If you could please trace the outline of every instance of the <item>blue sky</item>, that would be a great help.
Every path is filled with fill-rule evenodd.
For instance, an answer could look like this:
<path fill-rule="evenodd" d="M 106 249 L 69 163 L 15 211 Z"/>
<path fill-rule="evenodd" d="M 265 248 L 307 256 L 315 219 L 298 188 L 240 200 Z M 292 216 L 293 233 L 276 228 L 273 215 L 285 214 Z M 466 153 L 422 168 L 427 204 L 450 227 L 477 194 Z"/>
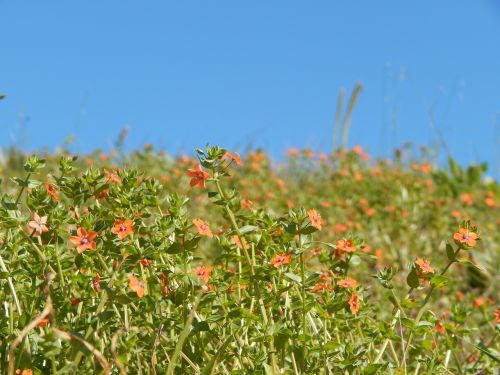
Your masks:
<path fill-rule="evenodd" d="M 77 152 L 86 152 L 97 147 L 108 149 L 126 124 L 131 130 L 126 146 L 131 149 L 149 142 L 170 152 L 188 152 L 208 142 L 242 150 L 247 146 L 261 146 L 278 157 L 290 146 L 307 147 L 328 151 L 331 147 L 332 127 L 338 90 L 343 87 L 349 93 L 357 80 L 365 86 L 353 116 L 349 144 L 363 144 L 371 153 L 384 157 L 404 141 L 432 146 L 437 143 L 436 129 L 442 133 L 452 154 L 462 162 L 487 161 L 499 168 L 500 146 L 500 3 L 494 0 L 344 1 L 234 1 L 126 1 L 122 0 L 65 2 L 0 0 L 0 92 L 8 95 L 0 104 L 0 146 L 15 144 L 27 150 L 59 146 L 70 133 L 77 136 L 71 148 Z"/>

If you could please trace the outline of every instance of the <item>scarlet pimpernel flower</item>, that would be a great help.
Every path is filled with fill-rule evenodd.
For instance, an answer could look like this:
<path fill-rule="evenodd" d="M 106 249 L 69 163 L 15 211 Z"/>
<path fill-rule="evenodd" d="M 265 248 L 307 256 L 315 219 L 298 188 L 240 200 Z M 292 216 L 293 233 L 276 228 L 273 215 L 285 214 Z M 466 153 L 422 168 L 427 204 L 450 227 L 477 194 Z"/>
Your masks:
<path fill-rule="evenodd" d="M 28 226 L 32 229 L 35 236 L 39 236 L 43 233 L 48 231 L 48 227 L 46 226 L 48 218 L 49 217 L 45 216 L 40 217 L 36 212 L 34 213 L 33 214 L 33 220 L 28 223 Z"/>
<path fill-rule="evenodd" d="M 144 281 L 139 279 L 136 277 L 132 275 L 128 275 L 129 283 L 129 288 L 136 293 L 139 298 L 143 297 L 145 293 L 145 285 Z"/>
<path fill-rule="evenodd" d="M 117 171 L 111 171 L 111 172 L 106 169 L 104 169 L 104 172 L 106 176 L 106 183 L 108 183 L 121 184 L 122 182 L 119 176 L 118 175 Z"/>
<path fill-rule="evenodd" d="M 352 293 L 350 298 L 348 301 L 349 306 L 352 314 L 357 314 L 360 308 L 360 304 L 359 297 L 354 293 Z"/>
<path fill-rule="evenodd" d="M 337 251 L 341 252 L 345 252 L 349 253 L 354 252 L 356 251 L 356 247 L 354 245 L 352 240 L 348 239 L 341 239 L 337 241 L 336 244 Z"/>
<path fill-rule="evenodd" d="M 291 262 L 291 253 L 281 253 L 283 254 L 278 254 L 268 262 L 276 268 L 283 265 L 288 264 Z"/>
<path fill-rule="evenodd" d="M 194 169 L 188 169 L 187 174 L 191 177 L 190 186 L 192 187 L 197 186 L 201 188 L 206 188 L 206 184 L 205 181 L 209 178 L 210 174 L 204 171 L 203 172 L 202 166 L 198 163 Z"/>
<path fill-rule="evenodd" d="M 470 247 L 474 247 L 476 245 L 477 241 L 478 238 L 477 233 L 470 231 L 466 228 L 460 228 L 454 235 L 453 237 L 455 241 L 456 241 L 460 244 L 465 244 Z"/>
<path fill-rule="evenodd" d="M 129 219 L 122 220 L 120 219 L 116 219 L 115 222 L 114 226 L 112 227 L 111 232 L 116 235 L 119 239 L 123 239 L 129 235 L 134 233 L 134 229 L 133 220 Z"/>
<path fill-rule="evenodd" d="M 315 210 L 313 209 L 311 209 L 307 211 L 308 216 L 311 222 L 311 225 L 319 230 L 323 229 L 322 228 L 323 221 L 320 214 Z"/>
<path fill-rule="evenodd" d="M 434 269 L 431 267 L 429 262 L 420 258 L 417 258 L 415 262 L 415 264 L 417 264 L 419 268 L 419 273 L 422 274 L 429 274 L 434 273 Z"/>
<path fill-rule="evenodd" d="M 337 281 L 337 285 L 344 288 L 355 288 L 358 284 L 358 283 L 355 279 L 347 277 L 347 278 L 342 279 Z"/>
<path fill-rule="evenodd" d="M 82 253 L 89 248 L 95 250 L 96 248 L 96 244 L 94 240 L 97 236 L 97 232 L 93 231 L 89 232 L 84 228 L 77 228 L 77 236 L 71 236 L 70 240 L 73 244 L 77 245 L 77 249 L 78 253 Z"/>
<path fill-rule="evenodd" d="M 212 271 L 212 267 L 210 266 L 203 266 L 199 267 L 193 268 L 193 271 L 195 274 L 197 276 L 206 283 L 207 283 L 211 276 Z"/>
<path fill-rule="evenodd" d="M 49 183 L 46 183 L 45 186 L 47 192 L 49 196 L 53 199 L 58 202 L 60 201 L 60 199 L 55 188 L 53 184 Z"/>
<path fill-rule="evenodd" d="M 199 233 L 202 235 L 212 238 L 213 236 L 213 234 L 210 228 L 206 222 L 198 218 L 194 218 L 196 219 L 193 219 L 193 222 L 197 228 Z"/>
<path fill-rule="evenodd" d="M 234 154 L 228 151 L 227 151 L 225 155 L 226 158 L 230 158 L 232 162 L 233 162 L 239 166 L 242 166 L 243 164 L 241 160 L 240 156 L 238 153 L 234 153 Z"/>

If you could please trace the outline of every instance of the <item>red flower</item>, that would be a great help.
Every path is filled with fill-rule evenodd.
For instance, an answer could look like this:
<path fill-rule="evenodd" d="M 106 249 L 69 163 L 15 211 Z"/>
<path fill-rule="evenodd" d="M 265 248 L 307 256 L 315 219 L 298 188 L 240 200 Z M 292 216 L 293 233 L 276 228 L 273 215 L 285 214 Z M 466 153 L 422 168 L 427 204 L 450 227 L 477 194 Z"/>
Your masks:
<path fill-rule="evenodd" d="M 439 332 L 441 334 L 445 334 L 446 332 L 446 330 L 444 326 L 441 322 L 437 322 L 439 323 L 436 323 L 434 329 L 435 327 L 435 330 Z"/>
<path fill-rule="evenodd" d="M 206 186 L 205 182 L 209 177 L 209 173 L 205 172 L 202 168 L 200 164 L 197 164 L 195 168 L 193 169 L 188 169 L 187 174 L 192 178 L 190 182 L 190 186 L 192 187 L 197 185 L 201 188 L 206 188 Z"/>
<path fill-rule="evenodd" d="M 100 281 L 101 279 L 99 274 L 96 274 L 95 278 L 92 283 L 93 288 L 98 294 L 101 291 L 100 286 Z"/>
<path fill-rule="evenodd" d="M 58 198 L 57 192 L 54 186 L 55 185 L 49 184 L 51 183 L 46 183 L 45 186 L 47 192 L 50 197 L 51 195 L 51 198 L 58 202 L 60 201 L 59 196 Z"/>
<path fill-rule="evenodd" d="M 83 253 L 86 249 L 90 248 L 94 250 L 96 249 L 96 244 L 94 240 L 97 236 L 97 232 L 93 231 L 88 234 L 86 228 L 77 228 L 77 236 L 73 236 L 69 239 L 73 244 L 77 245 L 77 249 L 78 253 Z"/>

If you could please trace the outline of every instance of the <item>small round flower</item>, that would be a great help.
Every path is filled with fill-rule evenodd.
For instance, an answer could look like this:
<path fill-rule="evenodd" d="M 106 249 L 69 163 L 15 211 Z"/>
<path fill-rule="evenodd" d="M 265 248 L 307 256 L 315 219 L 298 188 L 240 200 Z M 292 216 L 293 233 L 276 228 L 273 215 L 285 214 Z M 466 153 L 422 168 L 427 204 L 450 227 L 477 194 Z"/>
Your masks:
<path fill-rule="evenodd" d="M 454 239 L 455 240 L 461 244 L 465 244 L 470 247 L 474 247 L 476 245 L 478 237 L 476 233 L 470 231 L 466 228 L 460 228 L 458 232 L 455 233 L 453 237 Z"/>
<path fill-rule="evenodd" d="M 90 248 L 94 250 L 96 249 L 96 244 L 94 240 L 97 236 L 97 232 L 93 231 L 89 232 L 84 228 L 77 228 L 77 236 L 71 236 L 70 240 L 73 244 L 77 245 L 77 250 L 79 254 Z"/>
<path fill-rule="evenodd" d="M 197 228 L 199 233 L 202 235 L 212 238 L 213 236 L 213 234 L 210 228 L 206 222 L 198 218 L 194 218 L 196 219 L 193 219 L 193 222 Z"/>
<path fill-rule="evenodd" d="M 44 216 L 40 217 L 36 212 L 34 213 L 33 214 L 33 220 L 28 223 L 28 226 L 33 230 L 33 234 L 36 236 L 41 236 L 41 234 L 48 231 L 48 229 L 46 225 L 47 224 L 48 216 Z"/>
<path fill-rule="evenodd" d="M 313 209 L 311 209 L 307 211 L 308 216 L 311 222 L 311 225 L 319 230 L 323 229 L 322 228 L 323 221 L 320 214 L 315 210 Z"/>
<path fill-rule="evenodd" d="M 203 266 L 199 267 L 193 268 L 193 271 L 196 275 L 197 276 L 206 283 L 207 283 L 211 276 L 212 268 L 211 266 Z"/>
<path fill-rule="evenodd" d="M 281 253 L 283 254 L 278 254 L 273 258 L 269 261 L 270 264 L 277 268 L 283 265 L 288 264 L 291 262 L 291 253 Z"/>
<path fill-rule="evenodd" d="M 128 275 L 129 283 L 129 288 L 136 293 L 139 298 L 143 298 L 145 291 L 145 285 L 144 281 L 139 279 L 132 275 Z"/>
<path fill-rule="evenodd" d="M 344 288 L 355 288 L 358 284 L 358 283 L 355 279 L 347 277 L 347 278 L 342 279 L 337 281 L 337 285 Z"/>
<path fill-rule="evenodd" d="M 133 222 L 133 220 L 129 219 L 124 220 L 116 219 L 113 227 L 111 230 L 112 233 L 117 235 L 118 239 L 123 239 L 129 235 L 134 233 Z"/>
<path fill-rule="evenodd" d="M 359 297 L 354 293 L 352 293 L 350 298 L 348 302 L 350 309 L 352 314 L 357 314 L 360 308 L 360 304 Z"/>
<path fill-rule="evenodd" d="M 427 274 L 434 273 L 434 269 L 431 267 L 429 262 L 424 260 L 420 258 L 417 258 L 415 262 L 419 267 L 419 270 L 421 274 Z"/>
<path fill-rule="evenodd" d="M 205 182 L 209 177 L 209 173 L 203 171 L 201 164 L 197 164 L 194 169 L 188 169 L 187 173 L 191 178 L 190 185 L 191 187 L 195 186 L 199 186 L 201 188 L 206 188 L 206 186 Z"/>

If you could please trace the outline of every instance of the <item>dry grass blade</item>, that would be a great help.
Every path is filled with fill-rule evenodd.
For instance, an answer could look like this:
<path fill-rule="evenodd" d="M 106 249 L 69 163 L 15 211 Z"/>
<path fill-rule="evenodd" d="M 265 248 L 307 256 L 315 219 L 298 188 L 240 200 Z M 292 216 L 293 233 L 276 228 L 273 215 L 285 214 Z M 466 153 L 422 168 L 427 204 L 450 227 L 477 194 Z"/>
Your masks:
<path fill-rule="evenodd" d="M 111 370 L 109 363 L 102 353 L 91 344 L 82 338 L 72 333 L 61 330 L 57 328 L 53 328 L 53 330 L 57 335 L 63 339 L 70 341 L 76 341 L 83 345 L 96 357 L 100 364 L 105 374 L 109 374 Z"/>
<path fill-rule="evenodd" d="M 353 110 L 357 102 L 358 97 L 362 89 L 362 86 L 360 82 L 357 82 L 354 88 L 349 101 L 343 125 L 342 140 L 342 149 L 345 149 L 347 144 L 348 134 L 349 129 Z"/>

